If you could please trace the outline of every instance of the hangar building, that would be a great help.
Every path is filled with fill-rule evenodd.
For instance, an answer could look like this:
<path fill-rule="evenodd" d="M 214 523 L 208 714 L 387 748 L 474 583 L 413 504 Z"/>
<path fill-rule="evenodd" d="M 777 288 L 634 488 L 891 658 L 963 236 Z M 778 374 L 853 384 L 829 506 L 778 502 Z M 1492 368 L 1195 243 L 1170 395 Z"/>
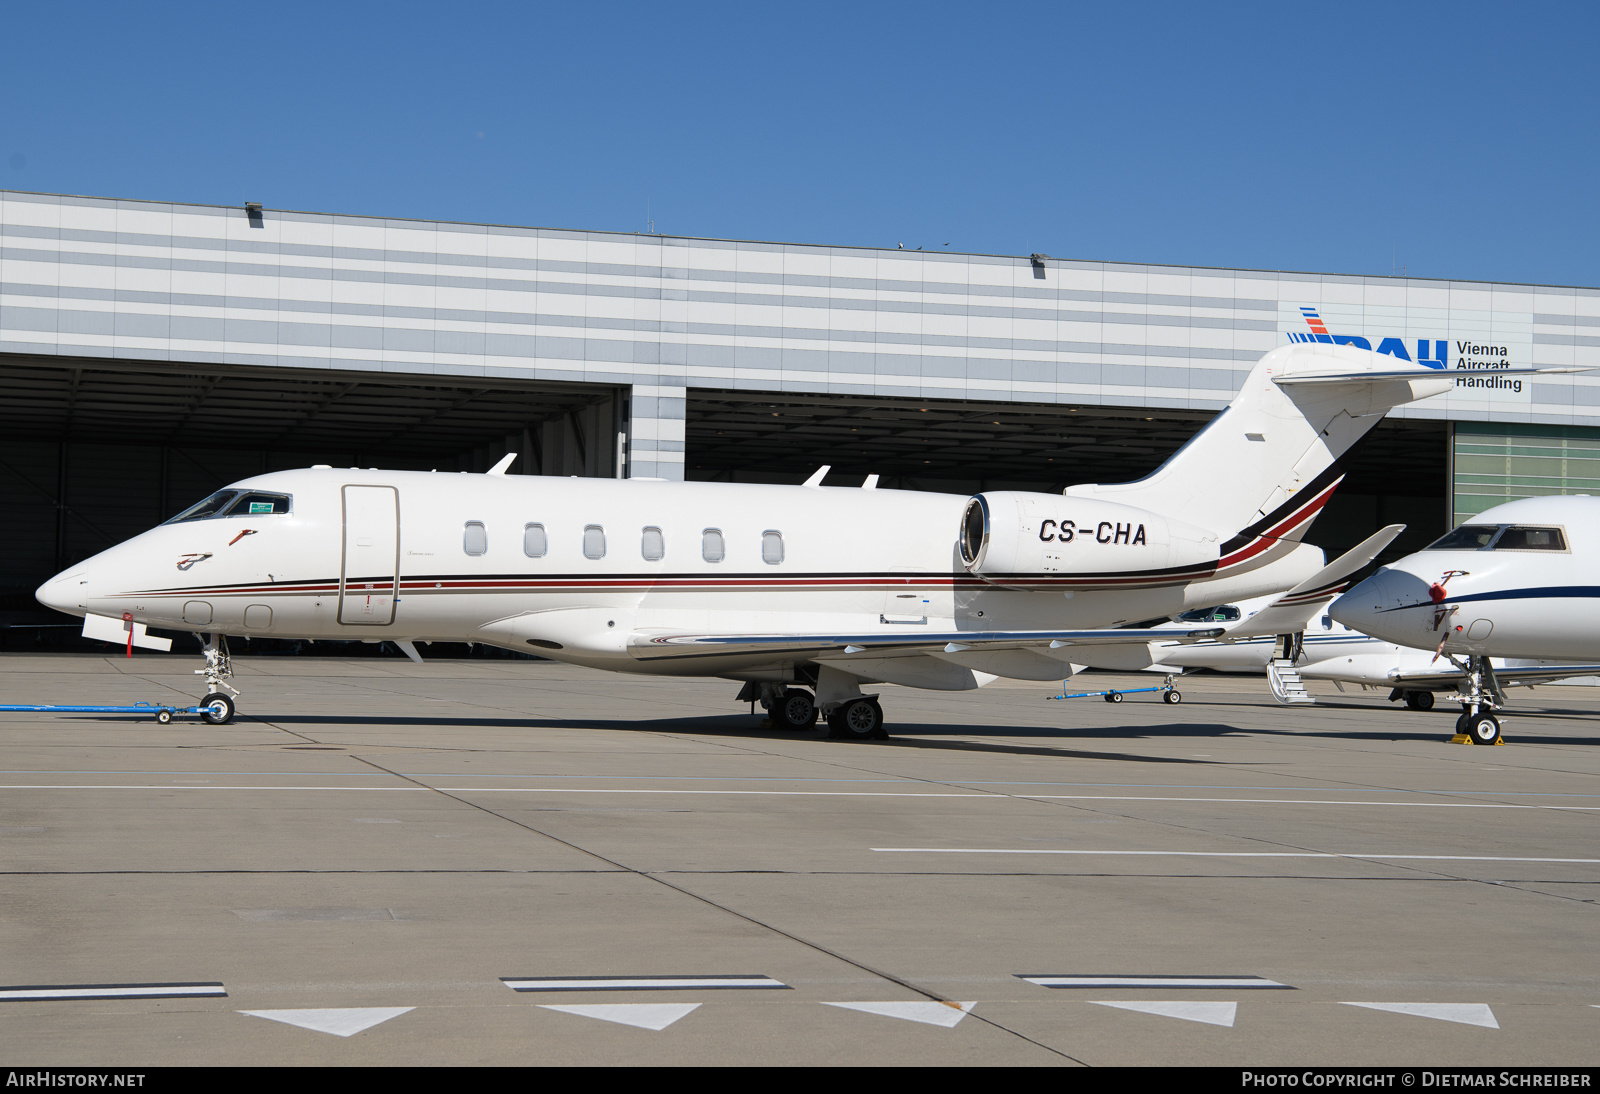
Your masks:
<path fill-rule="evenodd" d="M 1131 480 L 1152 469 L 1226 403 L 1260 355 L 1291 340 L 1350 341 L 1415 361 L 1476 365 L 1600 365 L 1600 288 L 1168 266 L 453 223 L 0 191 L 0 491 L 8 516 L 0 560 L 0 614 L 34 613 L 32 590 L 49 574 L 160 521 L 224 483 L 260 471 L 312 464 L 482 471 L 507 451 L 520 454 L 513 473 L 797 482 L 826 462 L 837 485 L 877 472 L 885 486 L 963 492 L 993 487 L 1056 491 L 1073 482 Z M 1390 553 L 1409 551 L 1467 516 L 1512 497 L 1600 491 L 1600 372 L 1479 382 L 1393 413 L 1349 460 L 1349 477 L 1308 538 L 1334 552 L 1390 521 L 1411 525 Z"/>

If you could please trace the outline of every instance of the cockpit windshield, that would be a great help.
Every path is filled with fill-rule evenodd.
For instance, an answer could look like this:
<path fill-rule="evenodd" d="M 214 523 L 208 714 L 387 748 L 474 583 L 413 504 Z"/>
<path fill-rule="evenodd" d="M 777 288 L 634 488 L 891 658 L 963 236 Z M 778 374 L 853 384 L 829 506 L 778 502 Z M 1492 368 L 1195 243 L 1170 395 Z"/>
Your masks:
<path fill-rule="evenodd" d="M 1567 547 L 1562 529 L 1554 527 L 1511 526 L 1504 529 L 1491 546 L 1494 551 L 1514 550 L 1566 551 Z"/>
<path fill-rule="evenodd" d="M 1499 525 L 1468 525 L 1460 526 L 1429 546 L 1426 550 L 1476 550 L 1484 548 L 1492 541 L 1499 530 Z"/>
<path fill-rule="evenodd" d="M 1462 525 L 1433 544 L 1426 550 L 1491 550 L 1495 551 L 1532 550 L 1564 552 L 1568 550 L 1563 529 L 1559 527 L 1503 525 Z"/>
<path fill-rule="evenodd" d="M 288 513 L 291 508 L 291 496 L 266 492 L 226 489 L 219 491 L 167 521 L 172 524 L 226 516 L 257 516 Z"/>
<path fill-rule="evenodd" d="M 1178 621 L 1194 623 L 1217 622 L 1232 622 L 1241 619 L 1241 610 L 1235 605 L 1221 605 L 1213 607 L 1193 610 L 1182 613 L 1176 617 Z"/>

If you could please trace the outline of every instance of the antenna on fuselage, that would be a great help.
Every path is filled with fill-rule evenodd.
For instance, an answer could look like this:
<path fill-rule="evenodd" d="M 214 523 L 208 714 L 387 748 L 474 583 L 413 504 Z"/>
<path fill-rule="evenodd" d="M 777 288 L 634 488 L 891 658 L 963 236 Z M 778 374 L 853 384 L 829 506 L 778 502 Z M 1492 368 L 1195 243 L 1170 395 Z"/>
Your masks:
<path fill-rule="evenodd" d="M 508 469 L 517 457 L 518 453 L 508 453 L 497 462 L 487 473 L 489 475 L 501 476 L 505 475 Z"/>
<path fill-rule="evenodd" d="M 831 470 L 831 465 L 821 465 L 802 485 L 808 487 L 819 487 L 827 473 Z"/>

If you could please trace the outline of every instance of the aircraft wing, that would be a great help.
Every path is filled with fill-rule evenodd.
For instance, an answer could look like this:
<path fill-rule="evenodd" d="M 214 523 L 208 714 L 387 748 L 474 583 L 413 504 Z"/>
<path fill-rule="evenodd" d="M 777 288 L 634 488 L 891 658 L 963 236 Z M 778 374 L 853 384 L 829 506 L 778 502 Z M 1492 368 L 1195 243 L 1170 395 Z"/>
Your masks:
<path fill-rule="evenodd" d="M 1223 641 L 1266 635 L 1292 634 L 1305 630 L 1311 619 L 1345 589 L 1350 577 L 1377 557 L 1407 526 L 1396 523 L 1383 528 L 1259 611 L 1224 628 Z"/>
<path fill-rule="evenodd" d="M 1155 641 L 1186 643 L 1218 638 L 1224 631 L 1216 626 L 1183 631 L 1145 628 L 1108 628 L 1084 630 L 942 631 L 907 634 L 878 632 L 863 634 L 765 634 L 727 635 L 663 634 L 641 636 L 628 646 L 630 654 L 640 660 L 682 659 L 751 654 L 782 654 L 805 658 L 871 653 L 880 656 L 962 652 L 966 650 L 1060 649 L 1077 645 L 1143 644 Z"/>

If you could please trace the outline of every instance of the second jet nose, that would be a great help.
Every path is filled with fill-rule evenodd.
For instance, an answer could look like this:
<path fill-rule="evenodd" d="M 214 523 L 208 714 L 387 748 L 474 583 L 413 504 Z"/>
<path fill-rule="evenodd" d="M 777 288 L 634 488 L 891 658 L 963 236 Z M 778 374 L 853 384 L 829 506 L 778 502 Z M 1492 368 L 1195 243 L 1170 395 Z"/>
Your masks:
<path fill-rule="evenodd" d="M 1431 603 L 1426 584 L 1411 574 L 1386 567 L 1353 587 L 1333 602 L 1328 613 L 1340 623 L 1374 637 L 1404 645 L 1428 645 L 1425 634 L 1431 620 Z"/>
<path fill-rule="evenodd" d="M 1334 620 L 1348 627 L 1371 634 L 1370 624 L 1377 611 L 1377 603 L 1381 595 L 1381 570 L 1379 575 L 1375 575 L 1359 583 L 1334 600 L 1329 609 L 1329 613 Z"/>
<path fill-rule="evenodd" d="M 88 574 L 82 570 L 58 575 L 41 585 L 36 591 L 36 599 L 42 604 L 52 609 L 68 614 L 81 615 L 85 613 L 90 587 Z"/>

